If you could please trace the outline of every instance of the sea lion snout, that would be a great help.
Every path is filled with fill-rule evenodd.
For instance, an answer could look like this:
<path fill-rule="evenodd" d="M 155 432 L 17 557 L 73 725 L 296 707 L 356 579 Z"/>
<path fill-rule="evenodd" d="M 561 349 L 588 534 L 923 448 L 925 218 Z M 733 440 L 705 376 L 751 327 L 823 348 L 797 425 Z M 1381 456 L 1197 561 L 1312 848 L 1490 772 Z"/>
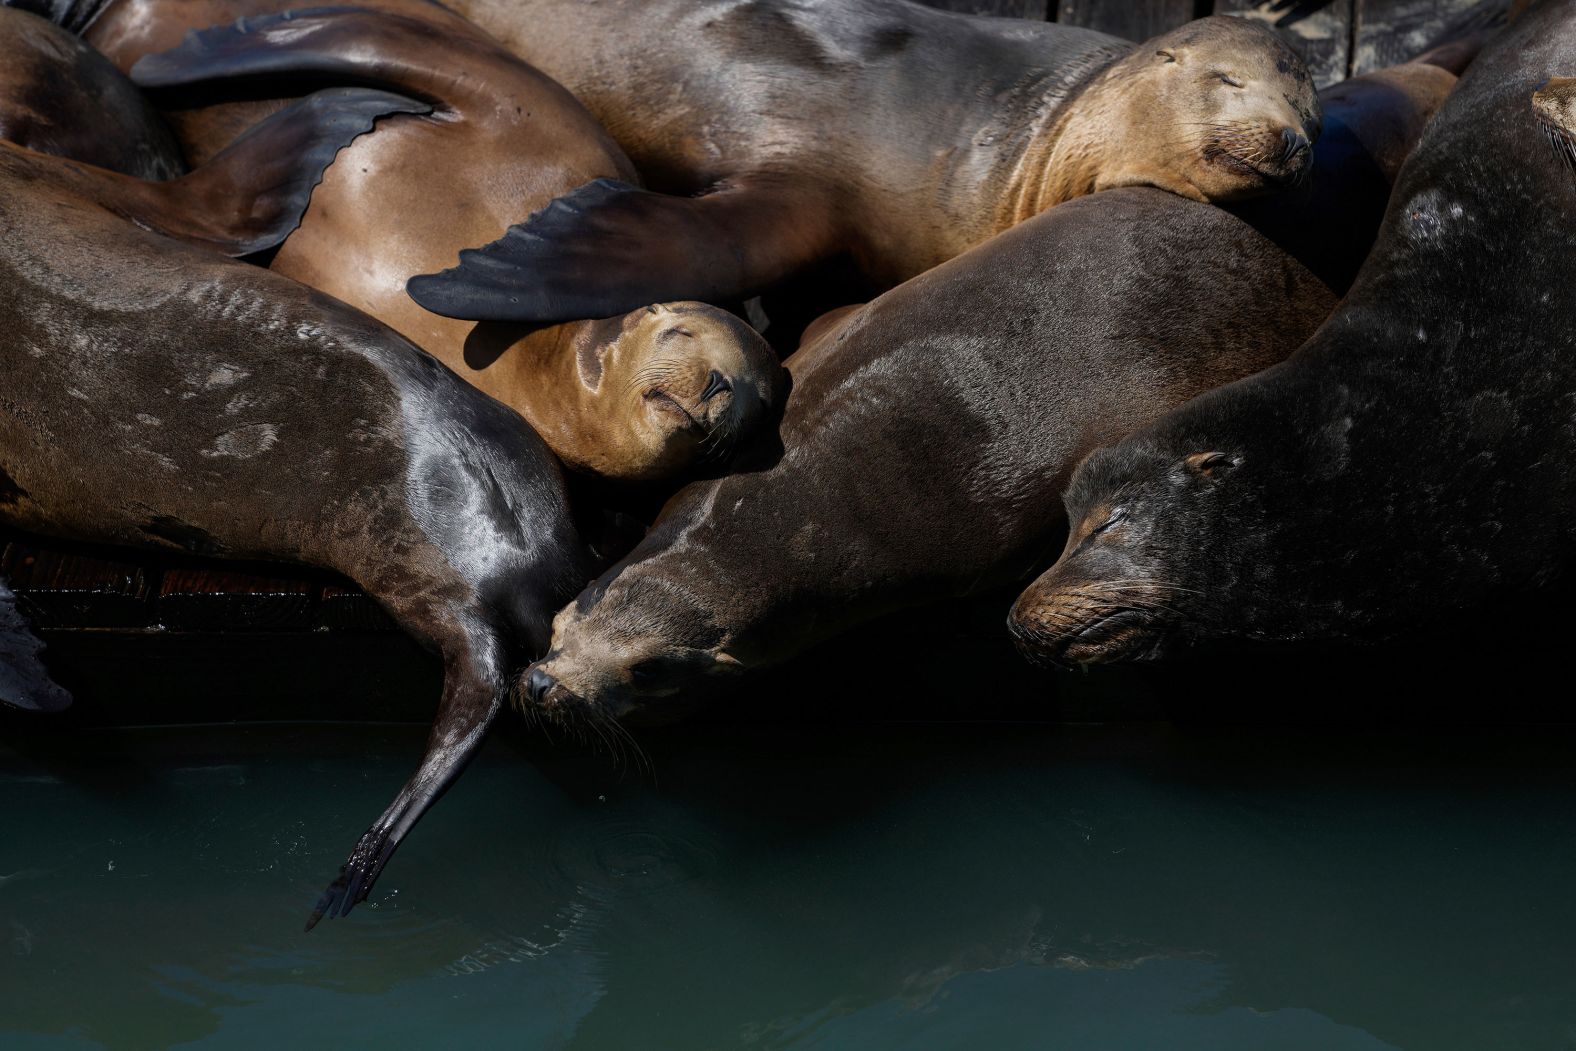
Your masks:
<path fill-rule="evenodd" d="M 1166 639 L 1165 590 L 1145 581 L 1119 584 L 1099 581 L 1065 584 L 1048 574 L 1023 594 L 1015 604 L 1008 623 L 1016 645 L 1030 659 L 1054 664 L 1068 662 L 1082 665 L 1157 658 Z"/>
<path fill-rule="evenodd" d="M 672 467 L 681 461 L 725 461 L 745 437 L 761 426 L 781 397 L 782 368 L 767 342 L 753 329 L 729 313 L 703 303 L 659 304 L 637 315 L 629 367 L 648 419 L 654 458 Z"/>

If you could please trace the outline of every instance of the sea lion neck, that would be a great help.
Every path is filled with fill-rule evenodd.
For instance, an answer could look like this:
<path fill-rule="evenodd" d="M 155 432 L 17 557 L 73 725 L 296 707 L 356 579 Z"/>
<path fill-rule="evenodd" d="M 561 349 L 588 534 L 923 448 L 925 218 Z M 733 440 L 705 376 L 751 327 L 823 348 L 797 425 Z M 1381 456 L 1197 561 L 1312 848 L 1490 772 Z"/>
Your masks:
<path fill-rule="evenodd" d="M 1032 83 L 1023 93 L 1027 96 L 1009 108 L 1019 129 L 1003 144 L 992 178 L 1001 180 L 1001 190 L 990 198 L 998 203 L 989 234 L 998 233 L 1039 213 L 1059 202 L 1092 190 L 1097 163 L 1090 148 L 1099 142 L 1088 135 L 1095 121 L 1089 118 L 1079 119 L 1082 108 L 1069 105 L 1087 94 L 1124 58 L 1132 53 L 1137 44 L 1114 40 L 1093 49 L 1076 62 Z M 981 135 L 982 141 L 1005 125 L 999 116 Z M 1083 191 L 1072 188 L 1079 183 L 1089 183 Z M 1035 112 L 1031 118 L 1021 116 L 1026 110 Z M 1067 164 L 1071 170 L 1057 170 Z"/>

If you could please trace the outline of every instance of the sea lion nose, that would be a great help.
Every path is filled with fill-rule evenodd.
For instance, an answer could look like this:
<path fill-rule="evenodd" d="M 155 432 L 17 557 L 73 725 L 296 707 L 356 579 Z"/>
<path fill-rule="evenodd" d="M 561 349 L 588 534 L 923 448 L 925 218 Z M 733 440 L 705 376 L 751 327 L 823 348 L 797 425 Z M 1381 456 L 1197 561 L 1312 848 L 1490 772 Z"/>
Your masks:
<path fill-rule="evenodd" d="M 538 666 L 530 670 L 525 681 L 525 690 L 527 697 L 532 704 L 541 704 L 548 693 L 556 683 L 555 679 Z"/>
<path fill-rule="evenodd" d="M 712 369 L 709 374 L 709 382 L 700 395 L 700 401 L 707 402 L 720 393 L 731 391 L 731 385 L 725 377 L 716 369 Z"/>
<path fill-rule="evenodd" d="M 1287 128 L 1282 131 L 1283 151 L 1283 162 L 1290 163 L 1303 155 L 1312 148 L 1308 138 L 1300 132 L 1291 128 Z"/>

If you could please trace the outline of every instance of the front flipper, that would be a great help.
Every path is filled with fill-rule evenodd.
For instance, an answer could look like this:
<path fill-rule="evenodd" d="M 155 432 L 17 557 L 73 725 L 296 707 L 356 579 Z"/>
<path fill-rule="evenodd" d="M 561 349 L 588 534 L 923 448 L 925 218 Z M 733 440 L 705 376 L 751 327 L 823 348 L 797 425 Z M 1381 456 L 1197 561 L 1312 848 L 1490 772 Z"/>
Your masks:
<path fill-rule="evenodd" d="M 317 92 L 270 116 L 197 170 L 166 182 L 148 182 L 93 167 L 27 152 L 48 178 L 147 228 L 231 256 L 243 256 L 279 246 L 297 227 L 309 204 L 313 190 L 340 150 L 390 114 L 427 114 L 431 107 L 396 94 L 364 88 L 344 88 Z"/>
<path fill-rule="evenodd" d="M 833 250 L 838 235 L 830 210 L 814 191 L 785 182 L 744 184 L 695 198 L 661 195 L 604 177 L 560 197 L 486 247 L 461 252 L 459 265 L 441 273 L 414 277 L 407 283 L 407 292 L 423 308 L 443 316 L 473 320 L 547 323 L 616 316 L 650 304 L 680 300 L 727 301 L 746 297 Z"/>
<path fill-rule="evenodd" d="M 427 750 L 419 769 L 376 823 L 363 835 L 333 883 L 323 892 L 304 929 L 310 931 L 325 917 L 343 917 L 366 898 L 388 860 L 411 829 L 458 776 L 478 750 L 502 706 L 501 693 L 471 681 L 469 677 L 450 666 L 445 675 L 445 692 L 428 741 Z"/>
<path fill-rule="evenodd" d="M 4 580 L 0 578 L 0 704 L 27 710 L 49 712 L 62 710 L 71 704 L 71 697 L 52 680 L 39 658 L 44 645 L 33 635 L 16 604 L 16 597 Z"/>

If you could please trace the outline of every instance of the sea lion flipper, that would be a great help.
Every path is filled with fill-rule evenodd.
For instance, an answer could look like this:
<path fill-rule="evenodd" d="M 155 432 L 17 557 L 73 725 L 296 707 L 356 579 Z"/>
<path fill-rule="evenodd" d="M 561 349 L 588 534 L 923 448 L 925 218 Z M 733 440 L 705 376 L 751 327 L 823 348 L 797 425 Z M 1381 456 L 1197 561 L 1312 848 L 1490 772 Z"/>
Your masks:
<path fill-rule="evenodd" d="M 15 596 L 4 580 L 0 580 L 0 704 L 21 709 L 48 712 L 58 711 L 70 706 L 73 698 L 53 681 L 38 656 L 45 646 L 31 632 L 17 607 Z"/>
<path fill-rule="evenodd" d="M 296 229 L 310 202 L 312 192 L 341 149 L 373 129 L 378 120 L 394 114 L 429 114 L 430 106 L 399 95 L 369 88 L 338 88 L 313 93 L 256 125 L 199 169 L 169 185 L 177 191 L 183 213 L 199 206 L 205 229 L 195 238 L 236 257 L 276 247 Z"/>
<path fill-rule="evenodd" d="M 163 182 L 148 182 L 82 164 L 59 162 L 51 165 L 51 177 L 119 215 L 176 238 L 232 256 L 242 256 L 276 247 L 295 230 L 310 202 L 311 193 L 338 152 L 389 114 L 430 112 L 428 105 L 386 92 L 363 88 L 344 88 L 318 92 L 295 103 L 252 128 L 206 164 L 183 177 Z"/>
<path fill-rule="evenodd" d="M 830 227 L 818 227 L 814 209 L 785 207 L 779 190 L 744 186 L 694 198 L 663 195 L 603 177 L 560 197 L 491 244 L 460 253 L 459 265 L 439 273 L 413 277 L 406 287 L 421 307 L 444 316 L 475 320 L 546 323 L 618 315 L 651 304 L 682 300 L 724 301 L 747 296 L 815 258 L 830 240 Z"/>
<path fill-rule="evenodd" d="M 429 24 L 394 13 L 347 6 L 329 6 L 244 17 L 233 23 L 190 31 L 180 45 L 163 52 L 142 56 L 128 74 L 143 89 L 178 87 L 199 82 L 253 77 L 318 79 L 332 77 L 389 87 L 435 101 L 472 87 L 481 91 L 487 77 L 455 78 L 453 68 L 476 74 L 475 65 L 487 57 L 510 58 L 489 38 L 481 38 L 487 46 L 452 30 L 438 32 Z"/>
<path fill-rule="evenodd" d="M 333 882 L 321 895 L 304 929 L 310 931 L 325 917 L 343 917 L 367 897 L 385 865 L 410 830 L 459 775 L 478 750 L 502 706 L 502 695 L 484 683 L 478 682 L 450 663 L 445 673 L 445 691 L 428 740 L 428 748 L 420 767 L 382 816 L 363 835 Z"/>

